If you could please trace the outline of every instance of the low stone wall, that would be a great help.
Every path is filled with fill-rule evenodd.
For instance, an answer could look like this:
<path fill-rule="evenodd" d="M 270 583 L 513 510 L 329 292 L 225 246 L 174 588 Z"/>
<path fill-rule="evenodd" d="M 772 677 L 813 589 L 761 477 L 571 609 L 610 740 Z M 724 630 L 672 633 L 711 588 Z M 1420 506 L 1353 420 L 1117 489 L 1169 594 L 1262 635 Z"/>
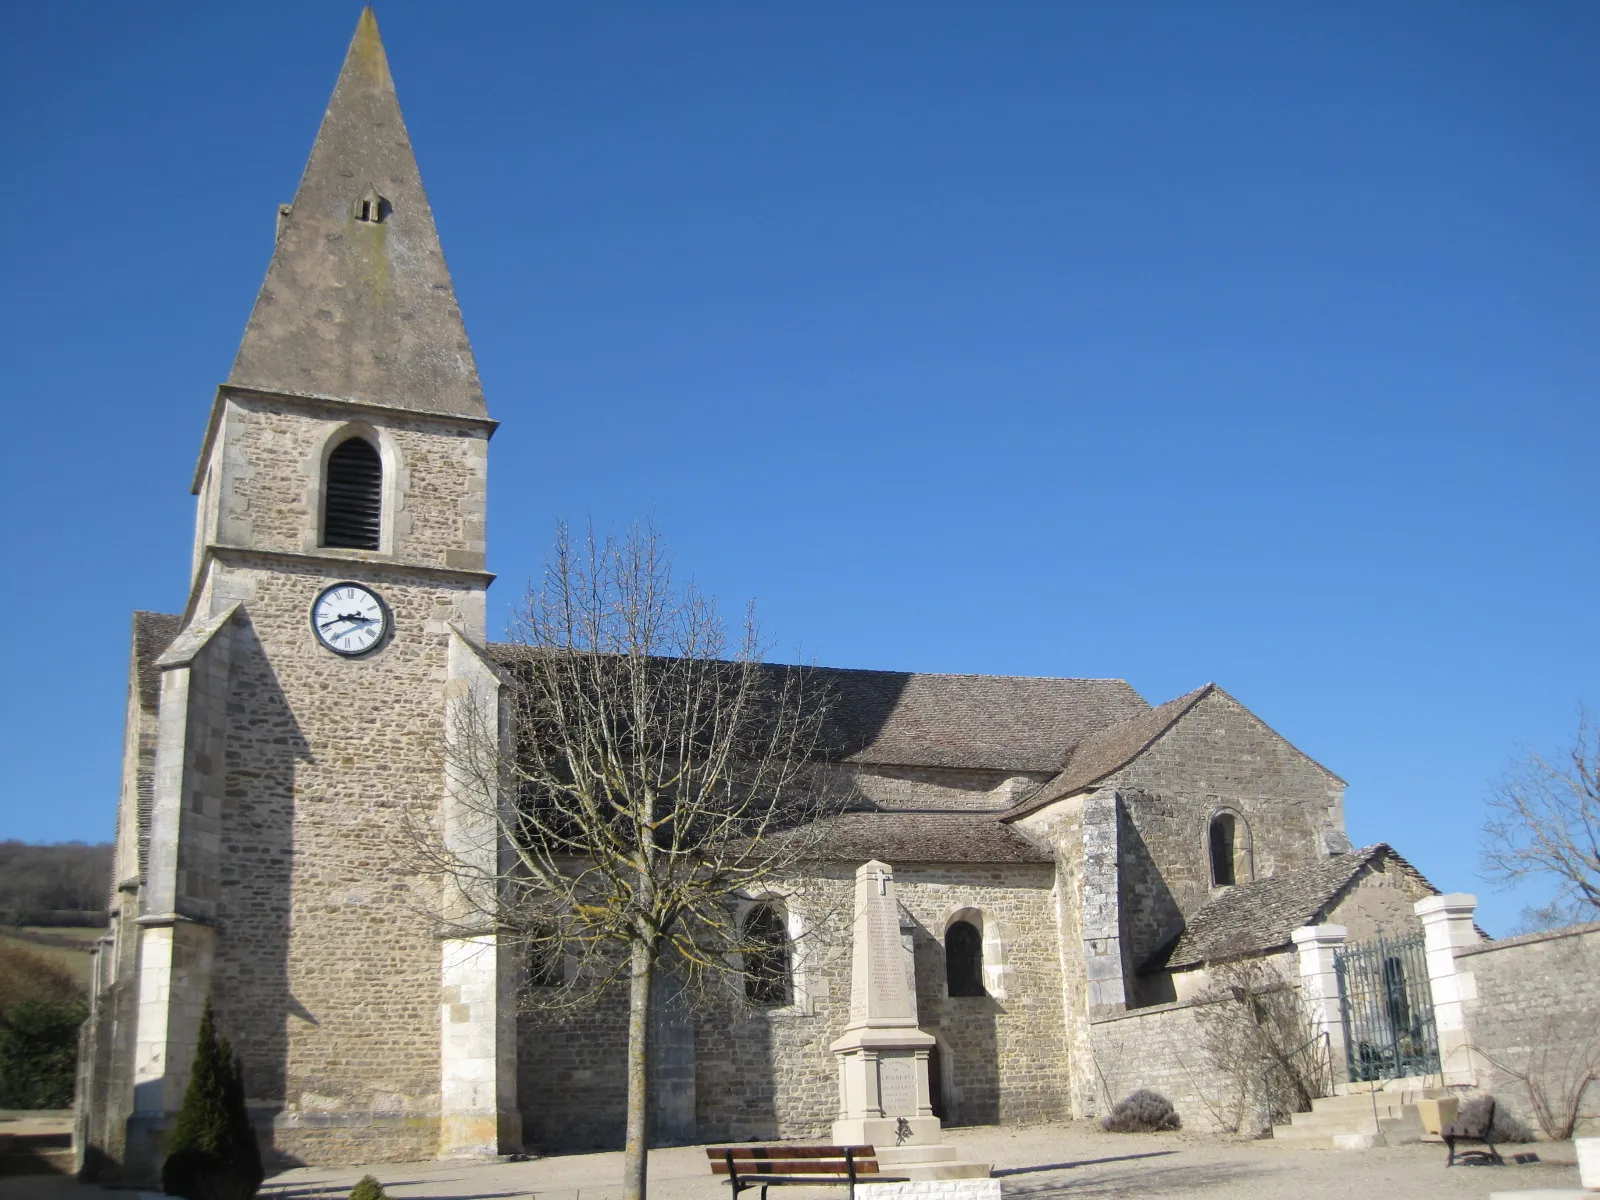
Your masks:
<path fill-rule="evenodd" d="M 1148 1007 L 1093 1021 L 1090 1029 L 1099 1093 L 1095 1115 L 1104 1115 L 1111 1106 L 1138 1088 L 1149 1088 L 1165 1096 L 1177 1110 L 1185 1129 L 1203 1132 L 1231 1132 L 1239 1126 L 1244 1102 L 1230 1081 L 1210 1068 L 1200 1047 L 1200 1030 L 1196 1016 L 1203 1006 L 1193 1001 Z"/>
<path fill-rule="evenodd" d="M 1467 1035 L 1478 1057 L 1478 1083 L 1529 1125 L 1538 1129 L 1527 1083 L 1517 1077 L 1526 1074 L 1556 1102 L 1579 1087 L 1586 1064 L 1600 1067 L 1600 922 L 1516 938 L 1484 942 L 1455 949 L 1455 972 L 1472 976 L 1472 983 L 1462 988 Z M 1590 1083 L 1581 1105 L 1580 1135 L 1600 1133 L 1600 1084 Z"/>

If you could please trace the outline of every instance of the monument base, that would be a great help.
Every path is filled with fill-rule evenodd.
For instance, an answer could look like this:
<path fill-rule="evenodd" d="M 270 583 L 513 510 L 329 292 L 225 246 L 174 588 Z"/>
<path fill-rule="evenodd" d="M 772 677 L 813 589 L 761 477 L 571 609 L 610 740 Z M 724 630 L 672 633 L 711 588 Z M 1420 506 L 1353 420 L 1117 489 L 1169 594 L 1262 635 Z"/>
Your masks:
<path fill-rule="evenodd" d="M 938 1143 L 941 1135 L 941 1123 L 938 1117 L 882 1117 L 850 1118 L 834 1121 L 832 1128 L 832 1138 L 835 1145 L 871 1145 L 881 1152 L 896 1148 L 914 1148 L 931 1147 Z M 901 1129 L 901 1121 L 909 1128 Z"/>
<path fill-rule="evenodd" d="M 897 1147 L 880 1144 L 875 1147 L 881 1171 L 885 1174 L 905 1177 L 913 1183 L 925 1183 L 933 1181 L 987 1179 L 991 1176 L 992 1163 L 960 1161 L 956 1148 L 948 1145 L 905 1145 Z M 962 1200 L 952 1194 L 942 1200 Z"/>

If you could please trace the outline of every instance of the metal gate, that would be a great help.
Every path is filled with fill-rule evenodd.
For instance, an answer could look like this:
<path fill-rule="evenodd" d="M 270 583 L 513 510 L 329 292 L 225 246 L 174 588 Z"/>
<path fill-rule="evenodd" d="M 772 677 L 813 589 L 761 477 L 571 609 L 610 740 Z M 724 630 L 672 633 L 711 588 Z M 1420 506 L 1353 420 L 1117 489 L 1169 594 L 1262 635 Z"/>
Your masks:
<path fill-rule="evenodd" d="M 1350 945 L 1336 955 L 1335 964 L 1338 977 L 1349 1078 L 1358 1081 L 1432 1074 L 1440 1071 L 1438 1044 L 1423 938 L 1419 936 L 1392 942 L 1380 936 L 1371 942 Z"/>

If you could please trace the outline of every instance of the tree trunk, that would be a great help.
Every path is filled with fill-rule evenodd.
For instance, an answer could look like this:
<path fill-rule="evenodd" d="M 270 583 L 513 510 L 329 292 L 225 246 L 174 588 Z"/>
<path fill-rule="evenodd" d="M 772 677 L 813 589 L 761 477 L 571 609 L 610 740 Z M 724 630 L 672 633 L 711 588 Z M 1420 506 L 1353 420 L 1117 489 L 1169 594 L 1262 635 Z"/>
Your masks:
<path fill-rule="evenodd" d="M 633 941 L 631 948 L 630 1007 L 627 1057 L 628 1067 L 628 1095 L 623 1187 L 624 1200 L 645 1200 L 647 1190 L 648 1062 L 653 973 L 655 964 L 651 946 L 642 939 Z"/>

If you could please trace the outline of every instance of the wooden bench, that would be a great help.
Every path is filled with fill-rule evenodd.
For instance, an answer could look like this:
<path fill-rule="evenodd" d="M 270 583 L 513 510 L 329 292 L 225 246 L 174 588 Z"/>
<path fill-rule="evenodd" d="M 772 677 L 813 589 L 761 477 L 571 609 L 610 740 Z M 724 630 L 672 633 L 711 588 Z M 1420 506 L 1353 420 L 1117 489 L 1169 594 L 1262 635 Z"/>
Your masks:
<path fill-rule="evenodd" d="M 856 1183 L 908 1182 L 907 1178 L 881 1174 L 874 1148 L 870 1145 L 852 1146 L 761 1146 L 742 1145 L 705 1148 L 714 1175 L 726 1176 L 735 1198 L 744 1190 L 760 1185 L 763 1200 L 770 1186 L 846 1184 L 853 1200 Z"/>
<path fill-rule="evenodd" d="M 1486 1146 L 1486 1150 L 1463 1151 L 1461 1157 L 1464 1161 L 1475 1160 L 1502 1166 L 1503 1159 L 1492 1143 L 1492 1133 L 1496 1111 L 1496 1102 L 1492 1096 L 1482 1095 L 1473 1098 L 1462 1104 L 1456 1121 L 1445 1126 L 1440 1133 L 1449 1148 L 1447 1167 L 1454 1165 L 1457 1159 L 1456 1144 L 1459 1140 L 1476 1142 Z"/>

